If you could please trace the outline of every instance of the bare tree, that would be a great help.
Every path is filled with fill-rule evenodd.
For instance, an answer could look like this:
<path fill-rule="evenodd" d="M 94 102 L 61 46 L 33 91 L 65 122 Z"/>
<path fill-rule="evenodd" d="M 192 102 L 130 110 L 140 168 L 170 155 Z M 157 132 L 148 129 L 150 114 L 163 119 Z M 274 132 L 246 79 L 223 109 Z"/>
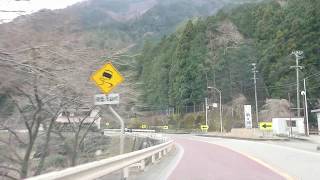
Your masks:
<path fill-rule="evenodd" d="M 83 150 L 83 144 L 85 139 L 90 131 L 95 129 L 95 125 L 98 119 L 100 119 L 100 115 L 99 110 L 95 107 L 97 106 L 88 107 L 84 107 L 82 103 L 79 103 L 74 106 L 68 108 L 64 110 L 64 114 L 63 112 L 64 117 L 61 117 L 63 122 L 64 122 L 64 126 L 60 126 L 54 131 L 63 140 L 70 151 L 68 153 L 70 162 L 70 166 L 74 166 L 78 164 L 78 159 L 80 151 Z M 69 134 L 71 133 L 72 142 L 70 145 L 68 142 L 68 138 L 67 136 L 63 134 L 63 128 L 67 128 L 65 126 L 69 126 L 67 127 Z"/>
<path fill-rule="evenodd" d="M 17 113 L 19 120 L 14 123 L 10 122 L 11 118 L 1 124 L 2 128 L 8 131 L 13 138 L 16 146 L 23 146 L 23 153 L 21 153 L 21 148 L 13 148 L 12 146 L 8 146 L 11 150 L 9 154 L 6 158 L 15 164 L 21 166 L 18 171 L 21 179 L 27 177 L 30 164 L 30 160 L 35 143 L 41 130 L 46 129 L 46 139 L 45 149 L 46 149 L 50 140 L 50 134 L 54 123 L 58 116 L 68 103 L 68 99 L 63 96 L 63 94 L 58 94 L 56 89 L 56 95 L 47 94 L 47 92 L 42 92 L 40 86 L 40 77 L 35 76 L 32 83 L 25 81 L 22 86 L 13 85 L 5 91 L 10 100 L 7 102 L 13 104 L 14 108 Z M 40 174 L 46 155 L 48 154 L 44 153 L 39 164 L 36 174 Z M 7 141 L 2 141 L 3 143 L 13 145 L 11 138 Z"/>
<path fill-rule="evenodd" d="M 1 161 L 0 165 L 1 175 L 11 179 L 16 179 L 25 178 L 29 175 L 30 167 L 36 166 L 35 175 L 42 173 L 44 163 L 48 153 L 48 148 L 53 127 L 57 118 L 65 108 L 71 106 L 82 97 L 74 95 L 73 87 L 69 87 L 67 82 L 63 77 L 59 76 L 62 71 L 70 71 L 73 69 L 62 64 L 58 64 L 51 65 L 58 62 L 52 52 L 48 55 L 48 50 L 43 54 L 40 47 L 33 47 L 13 53 L 9 53 L 2 50 L 0 52 L 0 65 L 1 71 L 6 72 L 0 75 L 0 93 L 8 97 L 7 103 L 13 105 L 14 109 L 10 118 L 1 118 L 0 128 L 5 130 L 9 134 L 7 139 L 1 138 L 1 147 L 9 153 L 1 153 Z M 34 147 L 40 132 L 44 132 L 46 140 L 41 153 L 39 164 L 35 165 L 31 160 L 34 151 Z M 81 136 L 79 143 L 84 140 Z M 82 130 L 80 126 L 77 132 Z M 85 130 L 85 134 L 89 133 Z M 17 60 L 18 58 L 23 60 Z"/>

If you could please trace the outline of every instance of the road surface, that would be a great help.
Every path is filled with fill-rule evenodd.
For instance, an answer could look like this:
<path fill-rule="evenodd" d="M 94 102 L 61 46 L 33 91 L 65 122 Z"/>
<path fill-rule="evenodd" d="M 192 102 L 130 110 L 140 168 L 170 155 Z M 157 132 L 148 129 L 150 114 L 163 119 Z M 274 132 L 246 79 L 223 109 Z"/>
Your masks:
<path fill-rule="evenodd" d="M 279 174 L 283 175 L 286 179 L 309 180 L 319 180 L 320 174 L 320 152 L 316 150 L 316 146 L 314 143 L 312 151 L 309 144 L 306 148 L 307 143 L 292 141 L 294 142 L 277 142 L 276 144 L 271 142 L 267 142 L 251 141 L 230 139 L 218 138 L 206 137 L 202 137 L 190 135 L 179 136 L 185 139 L 203 142 L 227 148 L 245 155 L 272 169 Z"/>
<path fill-rule="evenodd" d="M 242 154 L 236 152 L 227 148 L 217 145 L 205 142 L 197 141 L 195 138 L 194 140 L 181 137 L 174 137 L 176 143 L 182 147 L 184 151 L 183 155 L 177 165 L 171 173 L 168 179 L 171 180 L 216 180 L 214 179 L 223 180 L 258 180 L 278 180 L 285 179 L 284 177 L 271 169 Z"/>
<path fill-rule="evenodd" d="M 150 167 L 143 175 L 136 178 L 138 180 L 194 180 L 237 179 L 258 179 L 268 179 L 272 180 L 283 179 L 308 180 L 320 180 L 320 152 L 316 150 L 316 143 L 312 143 L 295 141 L 284 142 L 262 141 L 264 142 L 207 137 L 201 137 L 193 135 L 170 135 L 176 142 L 176 153 L 164 158 L 156 164 Z"/>

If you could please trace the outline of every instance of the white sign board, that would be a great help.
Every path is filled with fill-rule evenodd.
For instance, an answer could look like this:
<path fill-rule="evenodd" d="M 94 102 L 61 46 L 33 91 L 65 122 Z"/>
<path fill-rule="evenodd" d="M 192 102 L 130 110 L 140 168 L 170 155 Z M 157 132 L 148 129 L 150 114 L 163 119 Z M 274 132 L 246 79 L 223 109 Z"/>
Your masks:
<path fill-rule="evenodd" d="M 217 103 L 213 103 L 212 106 L 213 108 L 217 108 L 218 106 L 218 104 Z"/>
<path fill-rule="evenodd" d="M 245 121 L 245 128 L 249 128 L 248 129 L 252 128 L 252 118 L 251 105 L 244 105 L 244 109 Z"/>
<path fill-rule="evenodd" d="M 109 94 L 107 95 L 103 94 L 99 94 L 94 96 L 94 104 L 97 105 L 112 105 L 119 104 L 120 98 L 119 94 Z"/>

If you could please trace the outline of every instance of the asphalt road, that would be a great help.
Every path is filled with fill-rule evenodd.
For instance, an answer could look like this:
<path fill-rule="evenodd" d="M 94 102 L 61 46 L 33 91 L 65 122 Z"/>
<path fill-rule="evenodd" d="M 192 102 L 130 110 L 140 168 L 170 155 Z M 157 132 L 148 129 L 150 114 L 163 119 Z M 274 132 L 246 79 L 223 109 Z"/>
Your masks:
<path fill-rule="evenodd" d="M 174 169 L 171 173 L 168 179 L 171 180 L 231 180 L 277 180 L 284 179 L 286 178 L 269 168 L 258 162 L 240 153 L 234 151 L 228 148 L 218 145 L 210 143 L 199 141 L 200 137 L 191 137 L 194 139 L 190 139 L 191 136 L 182 136 L 178 137 L 174 137 L 177 144 L 183 148 L 184 152 L 180 160 Z"/>
<path fill-rule="evenodd" d="M 319 180 L 320 174 L 320 154 L 319 152 L 307 150 L 302 147 L 298 148 L 300 146 L 305 146 L 305 143 L 292 142 L 294 144 L 287 145 L 291 142 L 280 143 L 275 144 L 268 142 L 263 142 L 240 140 L 231 139 L 215 138 L 201 137 L 186 135 L 182 137 L 189 140 L 198 141 L 227 148 L 240 153 L 253 159 L 262 164 L 269 167 L 269 168 L 288 179 L 307 180 Z"/>
<path fill-rule="evenodd" d="M 295 141 L 284 142 L 262 141 L 253 141 L 193 136 L 195 135 L 168 135 L 176 141 L 176 149 L 174 153 L 160 160 L 159 163 L 153 165 L 147 170 L 135 179 L 144 180 L 210 180 L 218 180 L 222 179 L 233 180 L 243 179 L 248 180 L 252 179 L 259 180 L 267 179 L 270 180 L 284 179 L 307 180 L 320 180 L 320 152 L 315 149 L 317 143 L 311 143 Z"/>

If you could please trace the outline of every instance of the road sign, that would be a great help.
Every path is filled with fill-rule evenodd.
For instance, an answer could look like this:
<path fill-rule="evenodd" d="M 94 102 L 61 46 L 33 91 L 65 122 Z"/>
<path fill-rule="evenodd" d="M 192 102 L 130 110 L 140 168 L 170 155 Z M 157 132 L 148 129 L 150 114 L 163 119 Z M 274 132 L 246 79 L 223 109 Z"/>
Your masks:
<path fill-rule="evenodd" d="M 217 108 L 218 106 L 218 104 L 217 103 L 213 103 L 212 106 L 213 108 Z"/>
<path fill-rule="evenodd" d="M 119 94 L 111 94 L 107 95 L 103 94 L 99 94 L 94 96 L 94 104 L 97 105 L 112 105 L 119 104 L 120 98 Z"/>
<path fill-rule="evenodd" d="M 124 78 L 122 76 L 117 70 L 111 63 L 107 63 L 101 68 L 92 74 L 91 79 L 91 80 L 95 82 L 96 85 L 100 88 L 103 93 L 107 94 L 118 85 L 123 82 Z"/>
<path fill-rule="evenodd" d="M 162 127 L 164 130 L 168 130 L 170 128 L 168 126 L 164 126 Z"/>
<path fill-rule="evenodd" d="M 205 125 L 201 125 L 200 129 L 201 127 L 201 130 L 208 130 L 209 128 L 209 126 Z"/>
<path fill-rule="evenodd" d="M 260 122 L 259 125 L 260 130 L 272 130 L 272 122 Z"/>
<path fill-rule="evenodd" d="M 147 129 L 147 125 L 146 124 L 142 124 L 141 127 L 143 129 Z"/>
<path fill-rule="evenodd" d="M 245 128 L 250 129 L 252 128 L 252 118 L 251 105 L 244 105 L 244 109 L 245 121 Z"/>

